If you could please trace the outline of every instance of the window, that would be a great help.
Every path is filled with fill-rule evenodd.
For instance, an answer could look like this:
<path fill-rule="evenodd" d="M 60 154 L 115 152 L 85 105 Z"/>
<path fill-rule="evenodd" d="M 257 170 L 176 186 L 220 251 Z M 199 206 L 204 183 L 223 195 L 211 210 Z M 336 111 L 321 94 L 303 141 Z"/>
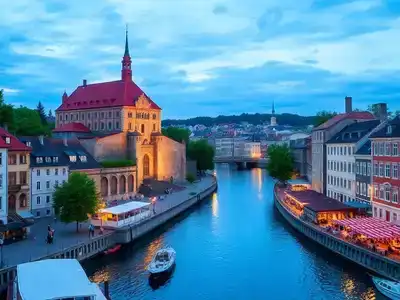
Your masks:
<path fill-rule="evenodd" d="M 156 124 L 153 124 L 153 132 L 157 131 L 156 130 Z"/>
<path fill-rule="evenodd" d="M 385 167 L 385 177 L 388 178 L 389 178 L 391 174 L 390 175 L 391 171 L 391 167 L 390 164 L 386 164 Z"/>
<path fill-rule="evenodd" d="M 58 157 L 53 157 L 53 163 L 57 163 L 58 161 Z"/>
<path fill-rule="evenodd" d="M 101 122 L 101 126 L 100 126 L 102 130 L 106 127 L 105 126 L 103 122 Z"/>
<path fill-rule="evenodd" d="M 392 151 L 392 155 L 394 156 L 398 156 L 398 143 L 393 143 Z"/>
<path fill-rule="evenodd" d="M 343 169 L 343 162 L 340 162 L 340 170 L 342 173 Z"/>
<path fill-rule="evenodd" d="M 56 177 L 58 175 L 58 171 L 59 171 L 56 167 L 55 172 Z"/>
<path fill-rule="evenodd" d="M 37 157 L 36 160 L 37 163 L 43 163 L 43 158 L 41 157 Z"/>
<path fill-rule="evenodd" d="M 50 181 L 46 181 L 46 189 L 49 189 L 50 187 Z"/>
<path fill-rule="evenodd" d="M 373 155 L 377 156 L 379 154 L 378 147 L 378 143 L 374 142 L 373 145 Z"/>
<path fill-rule="evenodd" d="M 0 188 L 4 187 L 3 186 L 3 174 L 0 174 Z"/>
<path fill-rule="evenodd" d="M 19 172 L 20 174 L 20 184 L 22 185 L 26 185 L 27 183 L 27 172 L 25 171 L 21 171 Z"/>
<path fill-rule="evenodd" d="M 388 141 L 386 144 L 385 142 L 385 151 L 386 149 L 385 154 L 386 156 L 390 156 L 391 154 L 391 145 Z"/>
<path fill-rule="evenodd" d="M 371 197 L 371 187 L 369 183 L 367 186 L 367 196 L 370 197 Z"/>
<path fill-rule="evenodd" d="M 50 215 L 50 210 L 48 208 L 46 211 L 47 216 L 48 215 Z"/>
<path fill-rule="evenodd" d="M 379 199 L 384 200 L 385 195 L 384 194 L 384 189 L 381 185 L 379 192 Z"/>
<path fill-rule="evenodd" d="M 374 185 L 374 194 L 375 198 L 377 198 L 378 200 L 379 196 L 379 190 L 377 185 Z"/>
<path fill-rule="evenodd" d="M 370 176 L 371 174 L 371 164 L 369 161 L 367 164 L 367 176 Z"/>
<path fill-rule="evenodd" d="M 76 162 L 77 158 L 75 155 L 71 155 L 70 157 L 69 155 L 70 162 Z"/>
<path fill-rule="evenodd" d="M 348 168 L 347 168 L 349 173 L 353 172 L 351 170 L 351 165 L 352 167 L 351 163 L 348 163 Z"/>
<path fill-rule="evenodd" d="M 118 120 L 115 124 L 115 128 L 118 129 L 119 129 L 119 124 Z"/>
<path fill-rule="evenodd" d="M 399 178 L 398 177 L 398 166 L 397 164 L 393 164 L 392 169 L 392 177 L 395 179 Z"/>
<path fill-rule="evenodd" d="M 86 162 L 87 161 L 87 157 L 82 155 L 80 156 L 79 157 L 80 161 L 82 162 Z"/>
<path fill-rule="evenodd" d="M 132 123 L 128 123 L 128 130 L 132 130 Z"/>
<path fill-rule="evenodd" d="M 49 176 L 50 174 L 50 169 L 46 169 L 46 175 Z"/>
<path fill-rule="evenodd" d="M 63 175 L 66 175 L 66 168 L 63 168 L 63 173 L 62 171 Z"/>
<path fill-rule="evenodd" d="M 20 164 L 26 164 L 27 162 L 26 155 L 20 154 Z"/>
<path fill-rule="evenodd" d="M 39 176 L 40 176 L 40 169 L 37 169 L 36 171 L 36 175 Z"/>
<path fill-rule="evenodd" d="M 386 201 L 390 201 L 390 194 L 391 190 L 389 186 L 385 186 L 385 199 Z"/>
<path fill-rule="evenodd" d="M 347 185 L 350 190 L 351 188 L 351 182 L 352 181 L 348 180 Z"/>
<path fill-rule="evenodd" d="M 360 194 L 360 183 L 358 182 L 356 182 L 356 193 L 359 194 Z"/>
<path fill-rule="evenodd" d="M 50 197 L 48 194 L 46 197 L 46 203 L 50 203 Z"/>
<path fill-rule="evenodd" d="M 16 165 L 17 163 L 17 156 L 14 154 L 9 154 L 8 157 L 8 164 L 11 165 Z"/>
<path fill-rule="evenodd" d="M 59 181 L 57 180 L 55 180 L 55 186 L 58 186 L 59 185 Z"/>
<path fill-rule="evenodd" d="M 382 163 L 380 163 L 379 166 L 379 175 L 380 177 L 384 177 L 384 172 L 385 172 L 384 168 L 384 164 Z"/>
<path fill-rule="evenodd" d="M 128 118 L 132 118 L 132 113 L 130 111 L 128 114 Z"/>
<path fill-rule="evenodd" d="M 141 133 L 144 133 L 145 132 L 145 128 L 144 124 L 141 124 Z"/>
<path fill-rule="evenodd" d="M 392 198 L 392 202 L 397 203 L 398 203 L 398 191 L 397 189 L 393 191 Z"/>
<path fill-rule="evenodd" d="M 379 176 L 379 165 L 376 161 L 374 164 L 374 176 Z"/>
<path fill-rule="evenodd" d="M 38 195 L 36 199 L 38 205 L 40 205 L 41 199 L 40 195 L 39 197 Z"/>
<path fill-rule="evenodd" d="M 5 140 L 6 144 L 10 144 L 11 140 L 10 137 L 6 137 Z"/>
<path fill-rule="evenodd" d="M 351 155 L 352 155 L 352 153 L 351 149 L 352 149 L 349 145 L 348 150 L 348 154 Z"/>
<path fill-rule="evenodd" d="M 52 161 L 50 157 L 45 157 L 45 162 L 47 163 L 51 163 L 51 161 Z"/>
<path fill-rule="evenodd" d="M 36 185 L 37 190 L 40 190 L 41 186 L 39 180 Z"/>
<path fill-rule="evenodd" d="M 393 213 L 393 221 L 396 222 L 397 220 L 397 213 Z"/>
<path fill-rule="evenodd" d="M 382 156 L 384 155 L 385 146 L 384 143 L 380 142 L 382 143 L 379 143 L 379 155 Z"/>
<path fill-rule="evenodd" d="M 0 165 L 2 165 L 2 153 L 0 153 Z"/>
<path fill-rule="evenodd" d="M 346 169 L 347 163 L 346 165 L 346 161 L 343 166 L 343 171 L 346 172 L 347 171 Z"/>
<path fill-rule="evenodd" d="M 356 174 L 360 174 L 360 164 L 358 161 L 356 164 Z"/>
<path fill-rule="evenodd" d="M 353 172 L 354 174 L 355 170 L 355 163 L 352 163 L 353 167 L 352 165 Z"/>
<path fill-rule="evenodd" d="M 344 155 L 347 155 L 347 147 L 344 147 Z"/>
<path fill-rule="evenodd" d="M 112 123 L 110 121 L 108 124 L 108 129 L 111 130 L 112 128 Z"/>
<path fill-rule="evenodd" d="M 109 115 L 109 119 L 110 118 L 112 117 L 112 112 L 110 111 L 108 115 Z"/>

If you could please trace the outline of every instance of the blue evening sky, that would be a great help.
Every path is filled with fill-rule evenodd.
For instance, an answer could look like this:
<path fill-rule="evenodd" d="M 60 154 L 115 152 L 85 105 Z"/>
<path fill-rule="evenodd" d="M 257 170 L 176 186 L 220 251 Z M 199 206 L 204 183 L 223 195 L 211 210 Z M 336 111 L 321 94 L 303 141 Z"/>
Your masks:
<path fill-rule="evenodd" d="M 4 89 L 7 102 L 33 107 L 41 100 L 47 109 L 57 109 L 64 89 L 69 94 L 86 78 L 89 83 L 119 79 L 124 44 L 125 24 L 129 24 L 130 51 L 133 61 L 133 72 L 135 80 L 150 97 L 162 107 L 164 118 L 181 118 L 201 115 L 238 114 L 245 112 L 269 112 L 274 99 L 277 113 L 288 112 L 309 115 L 322 109 L 343 111 L 345 95 L 353 96 L 355 108 L 366 108 L 370 103 L 387 102 L 392 110 L 400 109 L 400 45 L 400 6 L 396 0 L 362 0 L 356 1 L 330 0 L 128 0 L 1 0 L 0 19 L 0 88 Z"/>

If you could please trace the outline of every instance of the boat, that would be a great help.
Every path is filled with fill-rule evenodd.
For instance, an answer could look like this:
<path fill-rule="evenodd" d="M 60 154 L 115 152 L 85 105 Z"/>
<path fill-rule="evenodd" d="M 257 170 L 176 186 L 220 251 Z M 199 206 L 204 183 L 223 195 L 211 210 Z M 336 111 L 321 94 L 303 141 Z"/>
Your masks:
<path fill-rule="evenodd" d="M 395 281 L 387 280 L 379 277 L 373 276 L 371 276 L 374 284 L 380 293 L 381 293 L 390 299 L 395 300 L 400 300 L 400 283 Z"/>
<path fill-rule="evenodd" d="M 21 264 L 17 266 L 15 279 L 9 284 L 7 292 L 7 300 L 23 299 L 24 300 L 30 300 L 71 299 L 104 300 L 108 300 L 96 283 L 90 282 L 79 262 L 75 259 L 47 259 L 38 261 Z"/>
<path fill-rule="evenodd" d="M 122 246 L 119 244 L 115 246 L 104 251 L 104 253 L 105 255 L 112 254 L 116 252 L 121 249 Z"/>
<path fill-rule="evenodd" d="M 154 256 L 151 262 L 147 268 L 151 275 L 159 275 L 167 273 L 172 270 L 175 263 L 176 254 L 175 250 L 171 247 L 167 247 L 159 250 L 157 252 Z"/>

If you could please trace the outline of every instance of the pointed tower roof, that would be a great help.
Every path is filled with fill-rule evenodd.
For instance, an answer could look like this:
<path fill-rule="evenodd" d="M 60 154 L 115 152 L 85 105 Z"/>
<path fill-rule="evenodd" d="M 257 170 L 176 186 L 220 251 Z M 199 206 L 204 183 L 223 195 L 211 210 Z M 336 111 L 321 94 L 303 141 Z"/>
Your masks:
<path fill-rule="evenodd" d="M 124 56 L 130 56 L 129 52 L 128 37 L 128 25 L 126 25 L 126 34 L 125 49 Z"/>

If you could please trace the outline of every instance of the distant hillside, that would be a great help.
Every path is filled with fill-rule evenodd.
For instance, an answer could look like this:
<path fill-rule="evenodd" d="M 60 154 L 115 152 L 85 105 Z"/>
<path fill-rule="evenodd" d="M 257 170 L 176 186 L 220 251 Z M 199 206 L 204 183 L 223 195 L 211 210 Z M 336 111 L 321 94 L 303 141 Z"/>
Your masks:
<path fill-rule="evenodd" d="M 181 125 L 194 125 L 201 124 L 207 126 L 222 124 L 235 123 L 247 122 L 254 125 L 262 124 L 270 121 L 271 114 L 250 114 L 244 113 L 240 115 L 225 116 L 221 115 L 214 118 L 212 117 L 198 117 L 187 119 L 178 120 L 168 119 L 162 121 L 162 126 Z M 285 113 L 276 115 L 277 123 L 281 125 L 304 126 L 314 124 L 316 120 L 316 116 L 302 116 L 295 114 L 289 114 Z"/>

